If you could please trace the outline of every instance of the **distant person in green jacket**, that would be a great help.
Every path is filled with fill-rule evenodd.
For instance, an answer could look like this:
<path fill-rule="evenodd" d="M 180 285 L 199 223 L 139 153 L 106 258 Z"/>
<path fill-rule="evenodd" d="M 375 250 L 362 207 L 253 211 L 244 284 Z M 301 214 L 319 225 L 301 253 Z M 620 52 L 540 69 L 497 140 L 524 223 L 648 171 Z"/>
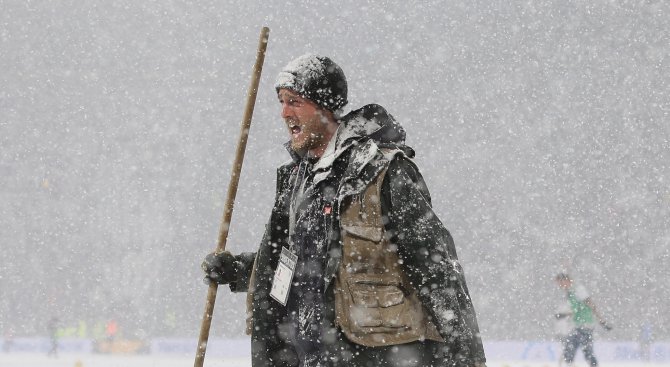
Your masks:
<path fill-rule="evenodd" d="M 50 341 L 50 348 L 47 355 L 51 358 L 51 356 L 56 357 L 58 356 L 58 351 L 59 343 L 58 345 L 59 333 L 58 335 L 59 327 L 59 319 L 54 316 L 49 321 L 47 325 L 48 332 Z"/>
<path fill-rule="evenodd" d="M 605 320 L 599 312 L 585 287 L 574 282 L 568 274 L 564 273 L 559 273 L 555 279 L 559 287 L 564 290 L 572 311 L 572 320 L 574 325 L 567 337 L 564 344 L 563 359 L 568 365 L 572 365 L 578 348 L 581 346 L 585 358 L 590 366 L 594 367 L 598 366 L 598 362 L 595 356 L 593 348 L 593 334 L 596 318 L 604 329 L 608 331 L 612 328 Z"/>

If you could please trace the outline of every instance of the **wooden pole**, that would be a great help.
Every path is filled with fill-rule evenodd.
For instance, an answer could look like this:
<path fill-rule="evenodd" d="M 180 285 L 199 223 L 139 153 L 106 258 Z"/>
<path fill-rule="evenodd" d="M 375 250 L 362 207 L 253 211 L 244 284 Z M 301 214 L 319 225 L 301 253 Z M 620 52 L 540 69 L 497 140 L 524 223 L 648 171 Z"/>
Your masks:
<path fill-rule="evenodd" d="M 253 70 L 251 83 L 247 97 L 247 101 L 241 126 L 241 130 L 229 185 L 227 198 L 225 204 L 224 211 L 220 227 L 216 252 L 221 252 L 225 250 L 234 204 L 236 194 L 251 122 L 261 74 L 269 35 L 269 28 L 263 27 L 261 31 L 260 36 L 255 64 Z M 206 303 L 197 348 L 194 367 L 202 367 L 204 363 L 212 316 L 217 293 L 218 286 L 215 282 L 211 282 L 208 288 Z"/>

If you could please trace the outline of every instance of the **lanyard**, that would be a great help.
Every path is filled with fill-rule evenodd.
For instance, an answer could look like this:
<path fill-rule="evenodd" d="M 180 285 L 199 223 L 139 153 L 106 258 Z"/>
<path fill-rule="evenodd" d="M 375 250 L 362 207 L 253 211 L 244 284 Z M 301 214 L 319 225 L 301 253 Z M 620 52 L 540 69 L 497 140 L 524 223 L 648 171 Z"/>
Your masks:
<path fill-rule="evenodd" d="M 301 161 L 298 167 L 298 171 L 295 175 L 295 179 L 293 181 L 293 186 L 291 192 L 289 212 L 289 251 L 295 254 L 295 247 L 293 239 L 295 232 L 296 224 L 300 214 L 298 211 L 298 204 L 301 200 L 304 194 L 305 190 L 306 179 L 305 178 L 306 172 L 310 165 L 304 160 Z"/>

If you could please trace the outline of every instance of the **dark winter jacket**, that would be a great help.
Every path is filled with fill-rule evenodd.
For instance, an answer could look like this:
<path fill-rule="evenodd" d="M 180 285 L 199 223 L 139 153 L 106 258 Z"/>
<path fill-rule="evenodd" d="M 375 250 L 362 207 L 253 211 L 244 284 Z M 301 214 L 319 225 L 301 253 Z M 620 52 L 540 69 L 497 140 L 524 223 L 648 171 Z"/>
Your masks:
<path fill-rule="evenodd" d="M 328 240 L 327 256 L 324 260 L 322 290 L 327 309 L 326 318 L 332 321 L 333 285 L 342 254 L 338 214 L 344 199 L 361 193 L 380 172 L 387 169 L 382 188 L 382 211 L 385 215 L 387 235 L 396 246 L 406 274 L 418 292 L 420 300 L 445 342 L 447 356 L 443 365 L 470 366 L 486 362 L 474 310 L 451 236 L 432 210 L 430 196 L 420 173 L 411 160 L 415 152 L 404 145 L 405 131 L 381 106 L 368 105 L 344 117 L 336 135 L 322 157 L 314 166 L 313 186 L 334 176 L 338 178 L 337 192 L 332 195 L 332 210 L 327 231 L 323 234 Z M 252 360 L 254 366 L 295 365 L 295 351 L 282 333 L 287 319 L 286 308 L 269 296 L 273 277 L 282 247 L 289 247 L 289 222 L 290 202 L 300 157 L 293 155 L 292 161 L 278 168 L 276 200 L 262 241 L 256 254 L 239 254 L 237 280 L 231 284 L 232 291 L 252 291 Z M 249 284 L 253 268 L 253 284 Z"/>

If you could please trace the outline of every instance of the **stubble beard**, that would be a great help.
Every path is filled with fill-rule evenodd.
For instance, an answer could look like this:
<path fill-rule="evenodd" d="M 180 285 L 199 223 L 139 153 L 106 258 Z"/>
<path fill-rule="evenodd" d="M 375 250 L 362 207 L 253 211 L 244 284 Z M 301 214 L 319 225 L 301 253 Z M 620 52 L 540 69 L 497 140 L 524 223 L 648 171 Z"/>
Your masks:
<path fill-rule="evenodd" d="M 302 155 L 307 153 L 309 151 L 322 145 L 325 134 L 324 129 L 314 128 L 318 124 L 323 123 L 320 120 L 316 121 L 310 121 L 304 124 L 294 121 L 292 122 L 301 127 L 301 131 L 298 141 L 291 134 L 291 148 L 298 153 Z"/>

